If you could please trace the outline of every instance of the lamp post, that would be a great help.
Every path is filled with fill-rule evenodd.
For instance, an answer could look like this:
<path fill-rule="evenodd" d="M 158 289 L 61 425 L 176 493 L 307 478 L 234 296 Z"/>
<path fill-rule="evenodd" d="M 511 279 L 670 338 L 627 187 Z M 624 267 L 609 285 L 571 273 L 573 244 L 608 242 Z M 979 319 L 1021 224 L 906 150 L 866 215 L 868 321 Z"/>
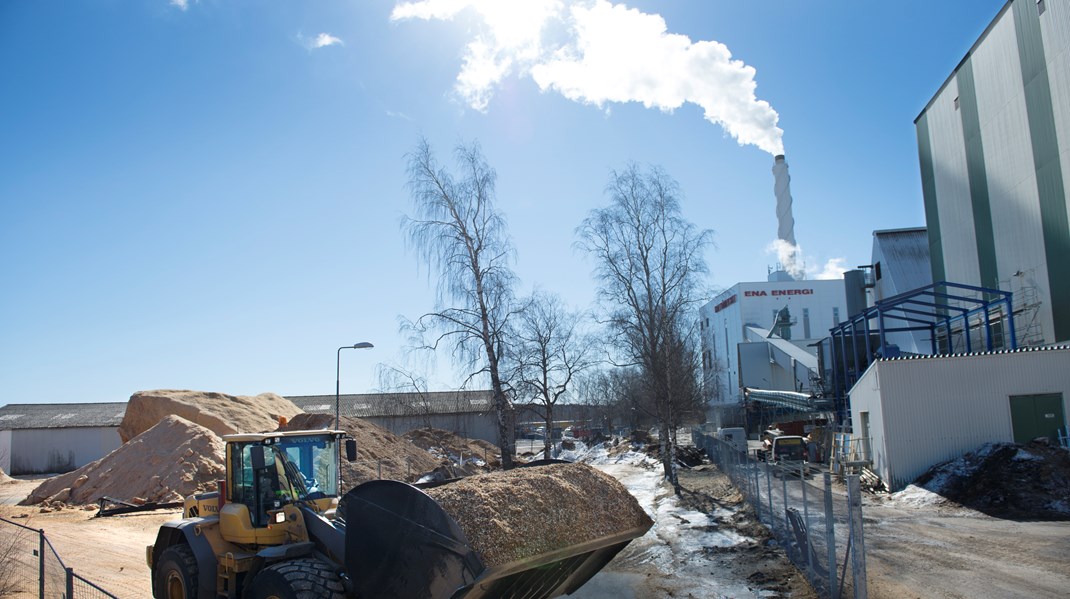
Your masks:
<path fill-rule="evenodd" d="M 366 342 L 361 342 L 348 346 L 339 347 L 336 353 L 336 411 L 335 430 L 339 430 L 340 420 L 340 352 L 344 349 L 365 349 L 374 347 L 372 343 Z"/>

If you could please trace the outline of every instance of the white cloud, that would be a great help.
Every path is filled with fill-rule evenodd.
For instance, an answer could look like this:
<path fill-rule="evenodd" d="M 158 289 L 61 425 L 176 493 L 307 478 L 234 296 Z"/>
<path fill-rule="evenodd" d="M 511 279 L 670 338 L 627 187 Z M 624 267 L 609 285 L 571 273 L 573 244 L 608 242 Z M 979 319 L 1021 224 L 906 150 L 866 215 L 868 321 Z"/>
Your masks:
<path fill-rule="evenodd" d="M 345 45 L 342 40 L 327 33 L 319 33 L 314 39 L 310 40 L 308 45 L 309 49 L 314 49 L 326 47 L 333 45 Z"/>
<path fill-rule="evenodd" d="M 780 239 L 776 239 L 766 246 L 766 253 L 776 254 L 778 264 L 786 272 L 798 280 L 812 280 L 839 279 L 847 269 L 846 264 L 846 258 L 841 257 L 828 259 L 820 269 L 806 267 L 808 262 L 820 263 L 819 260 L 805 259 L 801 246 L 793 245 L 786 241 Z"/>
<path fill-rule="evenodd" d="M 846 262 L 846 258 L 832 258 L 827 261 L 822 270 L 809 277 L 815 279 L 839 279 L 843 277 L 843 273 L 847 271 Z"/>
<path fill-rule="evenodd" d="M 170 0 L 170 5 L 178 7 L 180 10 L 184 11 L 188 10 L 189 0 Z"/>
<path fill-rule="evenodd" d="M 571 100 L 604 108 L 610 103 L 641 102 L 644 106 L 670 112 L 688 102 L 703 107 L 706 119 L 722 127 L 742 145 L 754 145 L 772 154 L 783 153 L 782 130 L 777 127 L 778 115 L 767 102 L 756 99 L 755 69 L 735 59 L 725 45 L 715 41 L 692 41 L 686 36 L 669 33 L 664 18 L 605 0 L 571 0 L 567 8 L 562 0 L 420 0 L 396 4 L 390 19 L 451 20 L 469 9 L 483 25 L 467 45 L 455 89 L 470 107 L 484 111 L 501 81 L 509 75 L 531 76 L 541 90 L 553 90 Z"/>

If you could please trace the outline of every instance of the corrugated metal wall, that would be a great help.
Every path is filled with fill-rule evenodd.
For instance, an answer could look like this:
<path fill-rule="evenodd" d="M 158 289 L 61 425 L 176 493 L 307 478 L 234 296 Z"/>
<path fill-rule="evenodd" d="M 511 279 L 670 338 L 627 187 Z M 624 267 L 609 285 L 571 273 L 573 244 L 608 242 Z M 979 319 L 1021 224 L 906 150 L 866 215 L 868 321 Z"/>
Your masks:
<path fill-rule="evenodd" d="M 932 234 L 938 238 L 942 254 L 931 256 L 935 269 L 942 268 L 946 280 L 985 286 L 982 275 L 995 256 L 995 276 L 998 287 L 1029 298 L 1032 306 L 1024 317 L 1038 327 L 1034 334 L 1047 343 L 1070 340 L 1070 309 L 1065 306 L 1070 293 L 1063 258 L 1067 237 L 1066 222 L 1070 220 L 1070 201 L 1066 201 L 1065 187 L 1070 180 L 1070 0 L 1045 0 L 1046 12 L 1038 17 L 1035 0 L 1017 0 L 1009 11 L 1004 9 L 917 120 L 926 204 L 937 203 L 935 222 L 928 223 Z M 974 156 L 975 194 L 971 193 L 967 156 Z M 1040 76 L 1022 66 L 1043 55 Z M 1054 175 L 1046 164 L 1057 153 L 1059 163 Z M 964 134 L 964 126 L 980 131 L 980 136 Z M 1067 220 L 1062 220 L 1060 198 L 1065 205 Z M 934 214 L 927 212 L 927 220 L 934 221 Z"/>
<path fill-rule="evenodd" d="M 0 430 L 0 468 L 6 473 L 10 474 L 11 438 L 11 430 Z"/>
<path fill-rule="evenodd" d="M 992 29 L 984 43 L 977 48 L 972 61 L 975 72 L 976 94 L 991 202 L 994 240 L 998 256 L 998 278 L 1006 283 L 1002 288 L 1019 292 L 1023 286 L 1033 286 L 1043 297 L 1049 295 L 1044 239 L 1041 230 L 1040 206 L 1019 53 L 1012 11 L 1008 12 Z M 1050 302 L 1044 302 L 1038 314 L 1043 330 L 1051 331 L 1053 326 Z M 1017 271 L 1024 274 L 1018 279 L 1011 278 Z"/>
<path fill-rule="evenodd" d="M 1070 349 L 1056 349 L 999 354 L 886 361 L 876 363 L 851 393 L 852 417 L 857 426 L 860 411 L 868 408 L 875 441 L 878 427 L 874 414 L 881 413 L 880 430 L 881 440 L 872 444 L 875 455 L 880 452 L 889 465 L 879 474 L 895 489 L 906 485 L 933 465 L 959 456 L 987 442 L 1013 442 L 1009 399 L 1011 395 L 1063 393 L 1064 413 L 1070 414 Z"/>
<path fill-rule="evenodd" d="M 1070 2 L 1063 0 L 1048 3 L 1048 18 L 1041 19 L 1041 26 L 1045 46 L 1048 50 L 1048 71 L 1052 95 L 1057 101 L 1053 103 L 1055 122 L 1059 132 L 1070 132 Z M 1060 138 L 1061 150 L 1060 158 L 1064 182 L 1070 182 L 1070 140 Z M 1068 218 L 1070 220 L 1070 202 L 1067 202 Z"/>
<path fill-rule="evenodd" d="M 69 472 L 103 457 L 120 446 L 121 442 L 117 427 L 78 428 L 24 429 L 11 431 L 11 474 L 15 475 Z"/>

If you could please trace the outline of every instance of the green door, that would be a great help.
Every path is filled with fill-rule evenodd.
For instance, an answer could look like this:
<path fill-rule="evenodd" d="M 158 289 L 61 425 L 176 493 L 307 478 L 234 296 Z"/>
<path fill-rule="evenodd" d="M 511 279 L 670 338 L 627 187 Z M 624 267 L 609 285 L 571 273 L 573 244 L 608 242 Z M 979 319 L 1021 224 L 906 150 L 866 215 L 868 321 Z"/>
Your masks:
<path fill-rule="evenodd" d="M 1065 426 L 1065 420 L 1062 393 L 1010 396 L 1013 435 L 1015 443 L 1026 443 L 1038 437 L 1048 437 L 1057 442 L 1057 431 Z"/>

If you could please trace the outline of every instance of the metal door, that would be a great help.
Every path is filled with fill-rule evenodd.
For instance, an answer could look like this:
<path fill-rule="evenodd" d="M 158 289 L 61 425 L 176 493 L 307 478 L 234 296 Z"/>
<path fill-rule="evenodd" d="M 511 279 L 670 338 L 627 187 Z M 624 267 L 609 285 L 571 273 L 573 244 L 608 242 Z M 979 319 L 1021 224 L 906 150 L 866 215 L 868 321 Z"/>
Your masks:
<path fill-rule="evenodd" d="M 1010 396 L 1013 435 L 1015 443 L 1026 443 L 1038 437 L 1048 437 L 1057 443 L 1057 431 L 1066 425 L 1063 404 L 1063 398 L 1061 393 L 1047 394 Z"/>

